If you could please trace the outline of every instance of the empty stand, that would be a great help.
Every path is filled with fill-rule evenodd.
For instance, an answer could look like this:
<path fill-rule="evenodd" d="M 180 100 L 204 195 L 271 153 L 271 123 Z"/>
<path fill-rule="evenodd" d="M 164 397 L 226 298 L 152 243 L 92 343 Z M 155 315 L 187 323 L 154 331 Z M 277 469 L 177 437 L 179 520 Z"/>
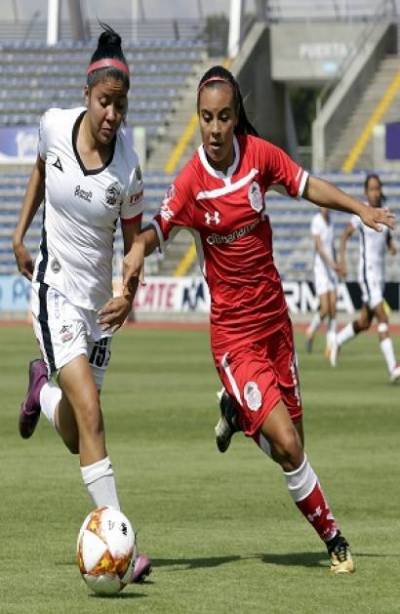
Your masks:
<path fill-rule="evenodd" d="M 37 125 L 41 114 L 51 106 L 70 107 L 82 105 L 86 69 L 90 57 L 95 47 L 96 41 L 77 44 L 66 41 L 50 48 L 39 42 L 12 42 L 0 44 L 0 125 L 14 126 L 19 125 Z M 148 40 L 136 43 L 129 43 L 124 46 L 126 58 L 131 70 L 132 84 L 129 94 L 128 126 L 144 126 L 150 142 L 164 132 L 164 128 L 169 116 L 178 104 L 187 81 L 196 70 L 197 65 L 203 61 L 206 54 L 204 42 L 186 39 L 184 40 Z"/>

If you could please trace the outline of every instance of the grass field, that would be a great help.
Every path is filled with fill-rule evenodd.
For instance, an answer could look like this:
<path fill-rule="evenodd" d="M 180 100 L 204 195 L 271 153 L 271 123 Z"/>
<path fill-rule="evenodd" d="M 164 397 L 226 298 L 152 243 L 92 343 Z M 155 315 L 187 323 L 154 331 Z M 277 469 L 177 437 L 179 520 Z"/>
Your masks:
<path fill-rule="evenodd" d="M 238 435 L 226 455 L 217 453 L 212 432 L 217 415 L 215 392 L 218 385 L 209 353 L 207 332 L 126 329 L 115 338 L 111 364 L 104 387 L 103 402 L 106 418 L 109 453 L 114 463 L 123 510 L 138 527 L 141 549 L 152 556 L 155 567 L 149 583 L 128 587 L 116 598 L 101 598 L 88 594 L 75 562 L 75 544 L 79 527 L 91 505 L 80 478 L 77 459 L 66 451 L 44 418 L 31 441 L 20 440 L 16 429 L 17 411 L 27 385 L 26 362 L 38 352 L 29 327 L 0 327 L 1 461 L 1 503 L 0 613 L 5 614 L 118 614 L 126 612 L 156 614 L 250 614 L 254 613 L 291 614 L 385 614 L 400 612 L 400 516 L 399 461 L 400 387 L 389 386 L 375 335 L 366 335 L 346 347 L 337 370 L 330 369 L 322 356 L 322 339 L 311 357 L 302 353 L 302 338 L 298 338 L 308 454 L 352 548 L 358 572 L 352 577 L 331 577 L 324 547 L 289 499 L 279 468 L 259 452 L 254 444 Z"/>

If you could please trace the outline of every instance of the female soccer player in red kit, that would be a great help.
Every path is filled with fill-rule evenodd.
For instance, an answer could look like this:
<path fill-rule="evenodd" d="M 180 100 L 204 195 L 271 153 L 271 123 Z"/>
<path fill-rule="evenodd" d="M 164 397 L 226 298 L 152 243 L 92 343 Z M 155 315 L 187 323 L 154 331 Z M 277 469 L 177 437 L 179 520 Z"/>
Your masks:
<path fill-rule="evenodd" d="M 348 543 L 341 533 L 313 469 L 303 449 L 302 408 L 291 325 L 280 278 L 273 261 L 271 228 L 265 208 L 265 194 L 269 186 L 281 183 L 292 197 L 304 197 L 321 206 L 358 214 L 369 227 L 378 228 L 378 222 L 393 226 L 393 216 L 386 210 L 367 207 L 327 182 L 311 176 L 277 147 L 258 137 L 246 116 L 239 87 L 231 72 L 217 65 L 205 73 L 198 87 L 197 104 L 202 144 L 172 185 L 151 225 L 144 230 L 125 258 L 124 285 L 132 290 L 136 287 L 145 256 L 158 247 L 162 248 L 173 227 L 189 227 L 195 234 L 198 253 L 211 296 L 211 346 L 216 367 L 224 387 L 235 400 L 241 429 L 281 466 L 291 495 L 300 510 L 326 544 L 331 560 L 331 571 L 337 573 L 349 573 L 355 570 Z M 113 326 L 113 317 L 104 313 L 102 326 Z"/>

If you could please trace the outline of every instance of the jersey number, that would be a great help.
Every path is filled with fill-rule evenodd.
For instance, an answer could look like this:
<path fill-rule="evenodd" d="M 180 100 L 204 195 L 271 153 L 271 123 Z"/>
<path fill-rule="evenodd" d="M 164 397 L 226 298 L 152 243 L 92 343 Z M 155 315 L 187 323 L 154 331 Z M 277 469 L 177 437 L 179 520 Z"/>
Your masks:
<path fill-rule="evenodd" d="M 106 337 L 95 343 L 89 359 L 90 364 L 100 368 L 107 368 L 110 358 L 111 352 L 108 348 L 109 338 Z"/>

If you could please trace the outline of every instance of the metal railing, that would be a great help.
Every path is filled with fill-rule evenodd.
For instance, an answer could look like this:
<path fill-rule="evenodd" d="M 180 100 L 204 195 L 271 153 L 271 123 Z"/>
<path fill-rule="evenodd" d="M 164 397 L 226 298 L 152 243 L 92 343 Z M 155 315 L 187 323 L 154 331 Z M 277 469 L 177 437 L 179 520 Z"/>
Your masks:
<path fill-rule="evenodd" d="M 265 10 L 267 20 L 271 22 L 294 21 L 366 21 L 372 19 L 376 12 L 376 0 L 266 0 L 266 6 Z M 392 14 L 400 11 L 400 0 L 391 0 L 386 4 L 390 5 L 389 9 Z"/>
<path fill-rule="evenodd" d="M 316 101 L 316 113 L 318 116 L 334 85 L 340 81 L 356 57 L 365 49 L 366 49 L 378 28 L 383 21 L 397 18 L 396 7 L 394 0 L 381 0 L 378 6 L 375 6 L 375 10 L 367 22 L 365 27 L 354 44 L 350 49 L 349 53 L 345 56 L 339 65 L 334 77 L 324 85 Z"/>

